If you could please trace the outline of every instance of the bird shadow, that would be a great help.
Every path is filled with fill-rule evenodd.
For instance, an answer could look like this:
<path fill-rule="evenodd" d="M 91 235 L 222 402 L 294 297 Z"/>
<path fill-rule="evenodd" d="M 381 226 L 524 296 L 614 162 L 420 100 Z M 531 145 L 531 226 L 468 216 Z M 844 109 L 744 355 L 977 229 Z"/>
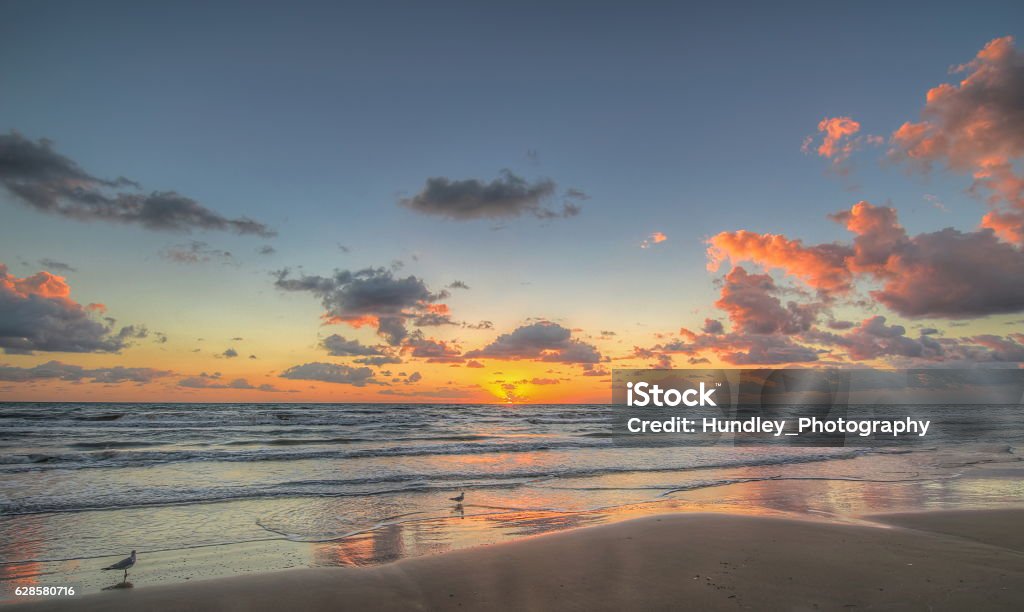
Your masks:
<path fill-rule="evenodd" d="M 133 583 L 124 581 L 102 588 L 103 591 L 125 589 L 129 589 L 134 587 Z"/>

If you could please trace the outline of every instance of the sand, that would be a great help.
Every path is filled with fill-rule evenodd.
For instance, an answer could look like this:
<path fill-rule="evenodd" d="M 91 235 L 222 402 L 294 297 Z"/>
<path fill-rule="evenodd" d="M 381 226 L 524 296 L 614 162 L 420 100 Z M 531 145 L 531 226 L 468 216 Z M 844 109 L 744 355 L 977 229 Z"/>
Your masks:
<path fill-rule="evenodd" d="M 878 523 L 862 525 L 720 514 L 680 514 L 664 515 L 406 560 L 376 567 L 305 569 L 228 578 L 193 583 L 136 588 L 29 604 L 24 610 L 441 610 L 766 610 L 854 610 L 868 608 L 887 610 L 1024 610 L 1024 510 L 923 513 L 868 517 Z"/>

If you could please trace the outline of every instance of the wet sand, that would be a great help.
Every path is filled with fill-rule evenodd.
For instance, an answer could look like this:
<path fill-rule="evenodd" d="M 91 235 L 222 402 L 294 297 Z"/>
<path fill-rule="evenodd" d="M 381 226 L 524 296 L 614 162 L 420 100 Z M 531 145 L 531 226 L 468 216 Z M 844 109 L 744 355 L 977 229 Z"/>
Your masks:
<path fill-rule="evenodd" d="M 35 603 L 16 609 L 35 610 L 408 610 L 508 610 L 733 609 L 854 610 L 867 607 L 891 610 L 1024 609 L 1024 510 L 992 510 L 880 515 L 861 525 L 721 514 L 675 514 L 658 516 L 416 558 L 376 567 L 304 569 L 180 584 L 137 588 Z"/>

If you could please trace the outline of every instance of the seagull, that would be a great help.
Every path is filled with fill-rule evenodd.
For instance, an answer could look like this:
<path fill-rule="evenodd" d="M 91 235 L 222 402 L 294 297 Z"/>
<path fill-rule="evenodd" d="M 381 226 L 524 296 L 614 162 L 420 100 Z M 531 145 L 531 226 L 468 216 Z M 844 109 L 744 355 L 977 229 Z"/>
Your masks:
<path fill-rule="evenodd" d="M 455 497 L 449 498 L 452 501 L 458 502 L 460 503 L 464 500 L 465 496 L 465 492 L 463 492 L 459 495 Z"/>
<path fill-rule="evenodd" d="M 130 556 L 118 562 L 107 567 L 102 568 L 103 571 L 112 570 L 124 570 L 124 580 L 127 581 L 128 571 L 129 568 L 133 567 L 136 561 L 136 551 L 132 550 Z"/>

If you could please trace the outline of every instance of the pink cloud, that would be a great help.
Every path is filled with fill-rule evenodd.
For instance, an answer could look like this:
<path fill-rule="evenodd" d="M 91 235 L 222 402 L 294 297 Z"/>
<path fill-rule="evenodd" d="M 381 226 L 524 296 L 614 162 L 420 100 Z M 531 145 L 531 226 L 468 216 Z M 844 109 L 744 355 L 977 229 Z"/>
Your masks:
<path fill-rule="evenodd" d="M 1002 240 L 1024 245 L 1024 181 L 1012 165 L 1024 155 L 1024 55 L 1015 49 L 1013 38 L 1008 36 L 990 41 L 970 62 L 956 68 L 954 72 L 966 74 L 959 84 L 942 84 L 928 91 L 921 122 L 906 122 L 891 135 L 889 156 L 927 171 L 938 161 L 954 171 L 972 174 L 974 181 L 971 191 L 988 193 L 986 200 L 993 210 L 982 219 L 982 226 L 992 229 Z"/>

